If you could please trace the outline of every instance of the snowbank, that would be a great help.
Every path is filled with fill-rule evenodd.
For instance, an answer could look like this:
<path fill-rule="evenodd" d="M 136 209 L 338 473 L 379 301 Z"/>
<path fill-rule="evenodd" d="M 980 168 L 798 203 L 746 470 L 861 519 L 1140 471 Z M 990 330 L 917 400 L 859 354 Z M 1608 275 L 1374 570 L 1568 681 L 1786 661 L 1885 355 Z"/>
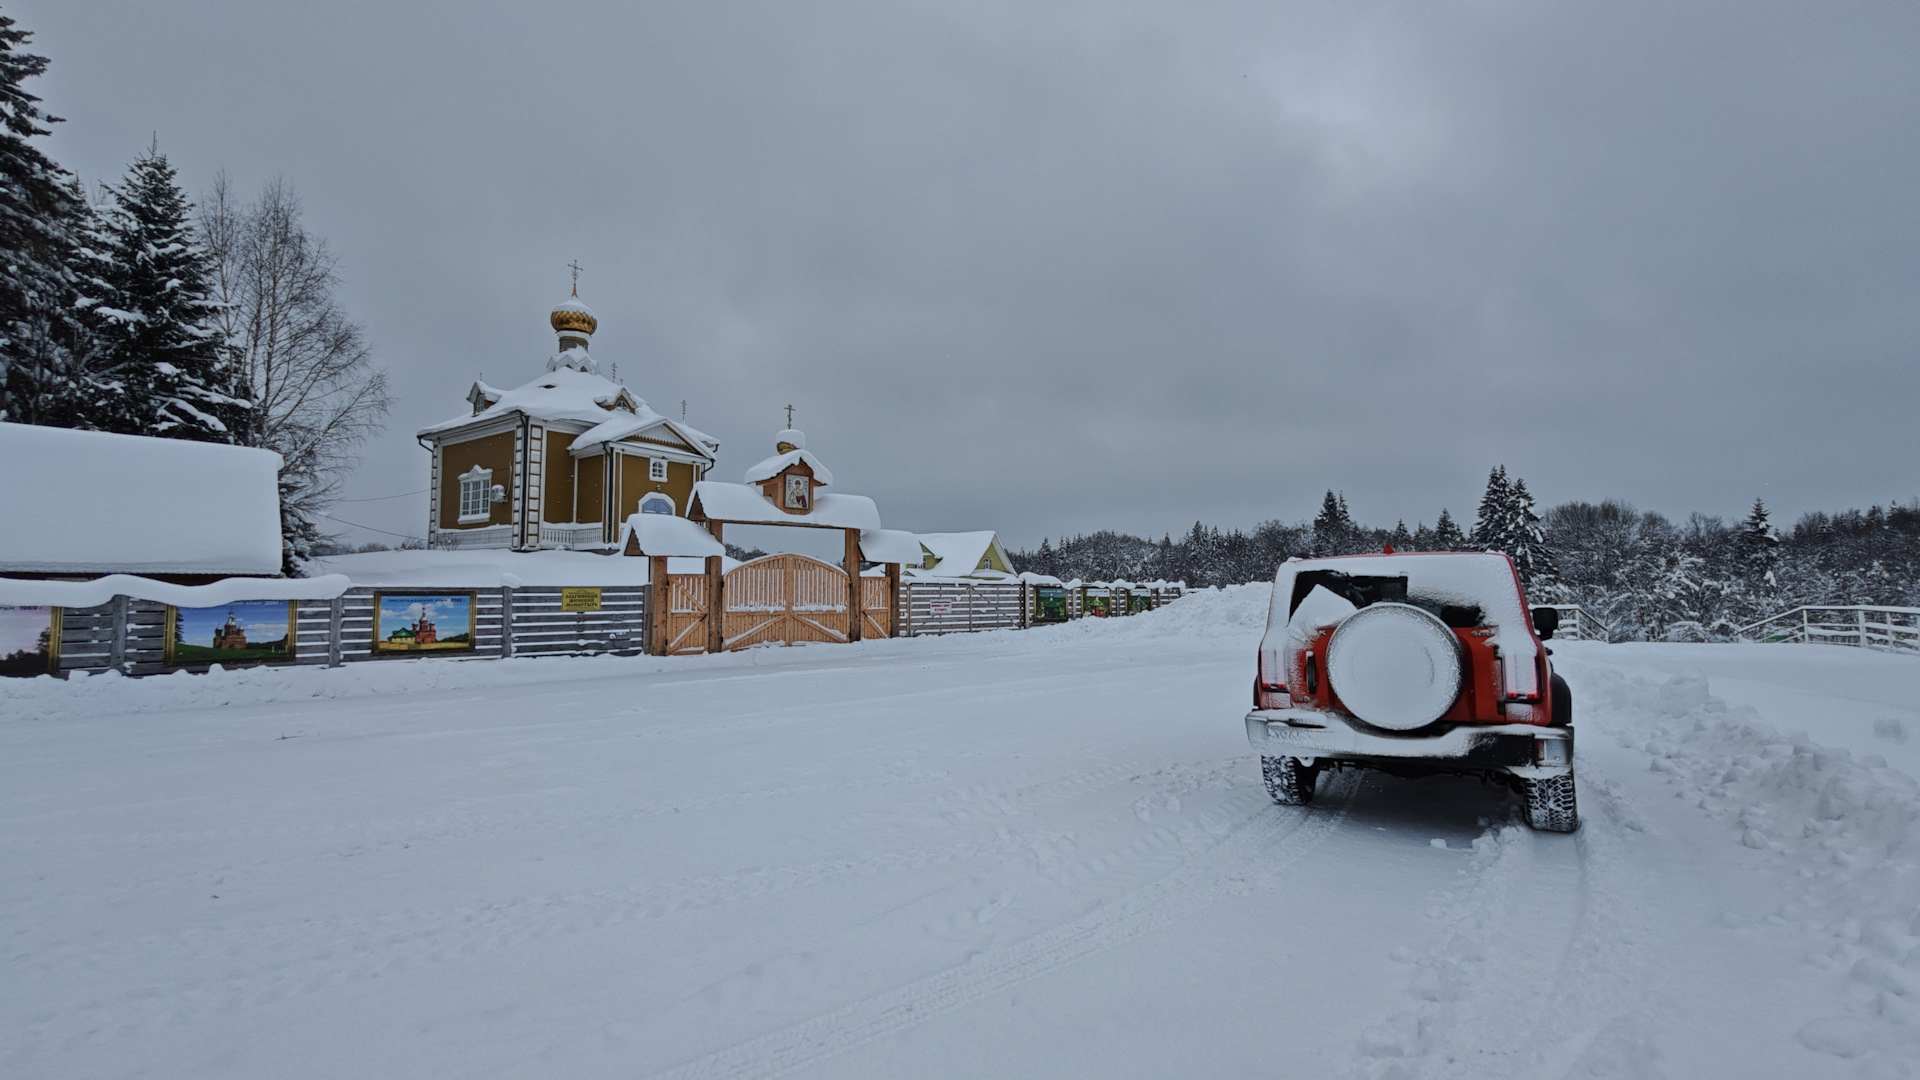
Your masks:
<path fill-rule="evenodd" d="M 87 581 L 0 579 L 0 606 L 51 606 L 83 608 L 105 605 L 118 595 L 185 608 L 203 608 L 253 600 L 325 600 L 340 596 L 353 584 L 345 575 L 333 574 L 304 578 L 232 578 L 199 586 L 184 586 L 131 575 L 111 575 Z"/>
<path fill-rule="evenodd" d="M 356 586 L 427 588 L 485 588 L 530 586 L 567 587 L 647 585 L 649 559 L 568 551 L 514 552 L 502 549 L 418 550 L 375 552 L 323 557 L 308 564 L 316 573 L 345 575 Z M 669 573 L 699 574 L 705 570 L 701 558 L 670 558 Z M 728 559 L 723 567 L 730 569 L 738 563 Z"/>

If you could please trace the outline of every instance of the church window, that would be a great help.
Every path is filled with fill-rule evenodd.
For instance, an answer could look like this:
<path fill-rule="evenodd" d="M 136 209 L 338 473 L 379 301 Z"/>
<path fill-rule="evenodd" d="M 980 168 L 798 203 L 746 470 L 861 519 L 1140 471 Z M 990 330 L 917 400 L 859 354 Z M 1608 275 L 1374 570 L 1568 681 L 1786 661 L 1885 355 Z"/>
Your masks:
<path fill-rule="evenodd" d="M 804 475 L 788 474 L 785 478 L 785 507 L 791 509 L 805 510 L 809 509 L 811 487 L 810 478 Z"/>
<path fill-rule="evenodd" d="M 672 515 L 676 513 L 674 501 L 668 496 L 657 492 L 643 497 L 639 504 L 639 512 L 645 514 L 659 514 Z"/>
<path fill-rule="evenodd" d="M 472 470 L 460 476 L 459 523 L 468 523 L 487 520 L 490 516 L 491 492 L 491 472 L 475 466 Z"/>
<path fill-rule="evenodd" d="M 663 458 L 651 458 L 649 467 L 650 481 L 666 481 L 668 477 L 668 461 Z"/>

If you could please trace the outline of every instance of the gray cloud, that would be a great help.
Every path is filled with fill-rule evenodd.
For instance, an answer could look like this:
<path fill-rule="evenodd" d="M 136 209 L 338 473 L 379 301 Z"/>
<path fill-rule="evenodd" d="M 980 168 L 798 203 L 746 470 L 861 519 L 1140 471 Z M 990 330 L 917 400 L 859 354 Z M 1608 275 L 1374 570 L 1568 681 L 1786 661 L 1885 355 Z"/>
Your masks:
<path fill-rule="evenodd" d="M 65 117 L 53 151 L 85 177 L 113 177 L 154 131 L 193 183 L 224 167 L 244 184 L 283 172 L 344 257 L 351 301 L 394 375 L 400 404 L 349 494 L 372 497 L 424 486 L 413 429 L 459 411 L 466 382 L 529 379 L 551 348 L 544 312 L 565 293 L 567 260 L 586 264 L 581 293 L 602 317 L 594 352 L 653 403 L 722 437 L 728 475 L 761 457 L 788 401 L 845 489 L 875 495 L 889 524 L 924 530 L 998 526 L 1012 542 L 1109 526 L 1148 532 L 1309 515 L 1331 485 L 1369 522 L 1469 514 L 1489 465 L 1503 461 L 1547 501 L 1617 495 L 1672 512 L 1738 513 L 1757 494 L 1789 513 L 1918 495 L 1920 191 L 1920 17 L 1911 5 L 1138 4 L 1004 5 L 148 4 L 42 0 L 13 9 L 55 64 L 42 94 Z M 343 518 L 418 531 L 424 506 L 399 500 L 341 507 Z"/>

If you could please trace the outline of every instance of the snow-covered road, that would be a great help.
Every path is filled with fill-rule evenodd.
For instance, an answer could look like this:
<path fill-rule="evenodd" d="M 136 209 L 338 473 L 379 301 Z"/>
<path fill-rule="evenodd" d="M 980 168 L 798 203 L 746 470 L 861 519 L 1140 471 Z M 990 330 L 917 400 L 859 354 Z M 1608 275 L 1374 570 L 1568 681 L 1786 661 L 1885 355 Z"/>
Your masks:
<path fill-rule="evenodd" d="M 1150 616 L 1037 630 L 690 658 L 401 663 L 146 680 L 0 682 L 0 1073 L 10 1077 L 617 1077 L 1900 1076 L 1920 1062 L 1920 890 L 1909 837 L 1920 806 L 1920 659 L 1821 646 L 1557 645 L 1557 661 L 1576 689 L 1583 831 L 1567 838 L 1515 827 L 1512 797 L 1469 780 L 1325 780 L 1315 807 L 1285 810 L 1267 802 L 1241 728 L 1266 589 L 1198 594 Z"/>

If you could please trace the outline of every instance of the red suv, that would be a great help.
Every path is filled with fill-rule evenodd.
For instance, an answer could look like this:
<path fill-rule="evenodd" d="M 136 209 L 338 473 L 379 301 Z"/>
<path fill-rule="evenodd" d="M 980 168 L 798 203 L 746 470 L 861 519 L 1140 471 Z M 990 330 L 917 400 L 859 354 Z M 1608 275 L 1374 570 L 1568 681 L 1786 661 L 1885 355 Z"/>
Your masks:
<path fill-rule="evenodd" d="M 1530 826 L 1565 833 L 1577 829 L 1570 689 L 1554 672 L 1543 640 L 1558 626 L 1558 612 L 1548 607 L 1529 611 L 1510 559 L 1498 553 L 1390 553 L 1287 561 L 1277 573 L 1266 632 L 1259 649 L 1253 709 L 1244 719 L 1249 740 L 1261 757 L 1266 789 L 1283 806 L 1310 803 L 1319 772 L 1329 769 L 1374 769 L 1404 778 L 1451 773 L 1508 781 L 1525 800 Z"/>

